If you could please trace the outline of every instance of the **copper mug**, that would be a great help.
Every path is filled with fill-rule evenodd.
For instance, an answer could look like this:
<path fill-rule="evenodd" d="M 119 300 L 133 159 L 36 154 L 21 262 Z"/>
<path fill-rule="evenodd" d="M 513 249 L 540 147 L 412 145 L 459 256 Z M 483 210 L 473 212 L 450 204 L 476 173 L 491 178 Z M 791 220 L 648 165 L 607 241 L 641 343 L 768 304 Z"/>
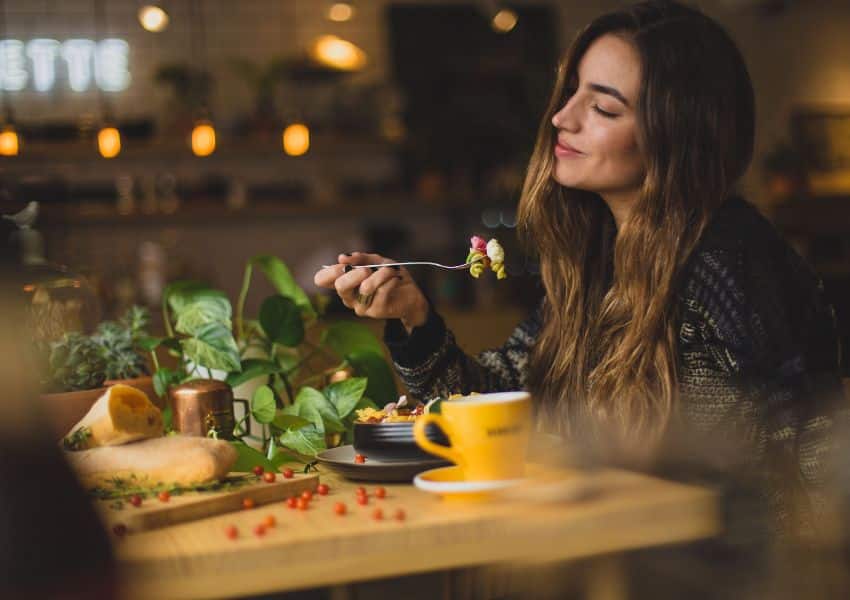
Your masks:
<path fill-rule="evenodd" d="M 172 424 L 173 429 L 185 435 L 205 437 L 212 434 L 219 439 L 232 439 L 235 426 L 234 403 L 244 403 L 247 426 L 250 431 L 250 412 L 247 400 L 234 399 L 231 387 L 223 382 L 210 379 L 199 379 L 172 387 L 168 392 L 173 411 Z"/>

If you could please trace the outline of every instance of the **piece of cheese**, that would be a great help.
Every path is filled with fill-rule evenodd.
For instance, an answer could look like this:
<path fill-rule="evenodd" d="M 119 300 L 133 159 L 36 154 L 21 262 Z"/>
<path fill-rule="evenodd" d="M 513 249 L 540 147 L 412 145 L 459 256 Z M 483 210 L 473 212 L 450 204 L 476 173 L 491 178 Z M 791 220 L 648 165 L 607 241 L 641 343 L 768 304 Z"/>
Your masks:
<path fill-rule="evenodd" d="M 66 449 L 79 450 L 101 446 L 111 446 L 129 443 L 141 439 L 159 437 L 163 435 L 163 423 L 161 411 L 152 403 L 144 392 L 127 385 L 117 384 L 108 388 L 100 398 L 94 403 L 89 411 L 70 431 L 64 439 Z"/>
<path fill-rule="evenodd" d="M 171 435 L 118 446 L 94 448 L 77 452 L 66 452 L 65 456 L 81 481 L 87 486 L 116 478 L 123 479 L 135 478 L 137 485 L 176 484 L 186 486 L 204 483 L 225 478 L 238 458 L 237 450 L 228 442 L 210 438 L 176 435 Z"/>

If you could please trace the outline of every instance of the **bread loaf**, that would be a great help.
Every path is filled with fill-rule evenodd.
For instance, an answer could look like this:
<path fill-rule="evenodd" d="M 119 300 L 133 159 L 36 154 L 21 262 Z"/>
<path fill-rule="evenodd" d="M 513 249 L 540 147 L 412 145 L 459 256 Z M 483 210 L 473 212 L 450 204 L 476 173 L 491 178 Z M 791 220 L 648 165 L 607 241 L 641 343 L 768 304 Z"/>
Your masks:
<path fill-rule="evenodd" d="M 66 457 L 82 482 L 87 485 L 93 485 L 116 478 L 127 479 L 134 477 L 139 485 L 175 484 L 185 486 L 201 484 L 226 477 L 239 455 L 229 442 L 208 438 L 172 435 L 118 446 L 94 448 L 77 452 L 66 452 Z"/>
<path fill-rule="evenodd" d="M 117 384 L 108 388 L 92 406 L 88 412 L 71 430 L 63 440 L 65 448 L 71 450 L 80 450 L 93 447 L 118 445 L 142 439 L 163 436 L 163 422 L 160 410 L 152 403 L 144 392 L 127 385 Z"/>

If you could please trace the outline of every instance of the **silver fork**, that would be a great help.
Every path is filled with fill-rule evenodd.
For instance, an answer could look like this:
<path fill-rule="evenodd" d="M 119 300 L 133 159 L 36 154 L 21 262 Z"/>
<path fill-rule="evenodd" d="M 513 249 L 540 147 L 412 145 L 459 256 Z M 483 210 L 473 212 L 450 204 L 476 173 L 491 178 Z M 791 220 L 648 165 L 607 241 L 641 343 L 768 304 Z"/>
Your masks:
<path fill-rule="evenodd" d="M 428 266 L 450 270 L 462 270 L 470 268 L 473 263 L 467 263 L 456 265 L 446 265 L 434 262 L 422 261 L 410 261 L 408 262 L 402 262 L 360 265 L 349 265 L 354 268 L 374 268 L 400 266 L 413 266 L 417 265 Z M 336 265 L 324 265 L 323 268 L 330 268 Z"/>

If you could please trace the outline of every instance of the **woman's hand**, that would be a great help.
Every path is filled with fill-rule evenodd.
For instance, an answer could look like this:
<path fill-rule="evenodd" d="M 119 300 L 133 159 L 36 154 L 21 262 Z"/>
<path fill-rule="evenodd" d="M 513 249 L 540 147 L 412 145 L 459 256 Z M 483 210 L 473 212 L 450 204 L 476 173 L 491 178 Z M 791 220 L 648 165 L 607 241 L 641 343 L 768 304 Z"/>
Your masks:
<path fill-rule="evenodd" d="M 321 269 L 314 275 L 314 282 L 317 286 L 329 289 L 334 289 L 346 307 L 353 309 L 358 316 L 379 319 L 399 318 L 409 334 L 416 327 L 424 324 L 428 313 L 428 303 L 424 295 L 405 269 L 401 267 L 392 267 L 351 269 L 350 265 L 390 263 L 394 261 L 376 254 L 356 252 L 349 254 L 339 254 L 337 265 Z"/>

